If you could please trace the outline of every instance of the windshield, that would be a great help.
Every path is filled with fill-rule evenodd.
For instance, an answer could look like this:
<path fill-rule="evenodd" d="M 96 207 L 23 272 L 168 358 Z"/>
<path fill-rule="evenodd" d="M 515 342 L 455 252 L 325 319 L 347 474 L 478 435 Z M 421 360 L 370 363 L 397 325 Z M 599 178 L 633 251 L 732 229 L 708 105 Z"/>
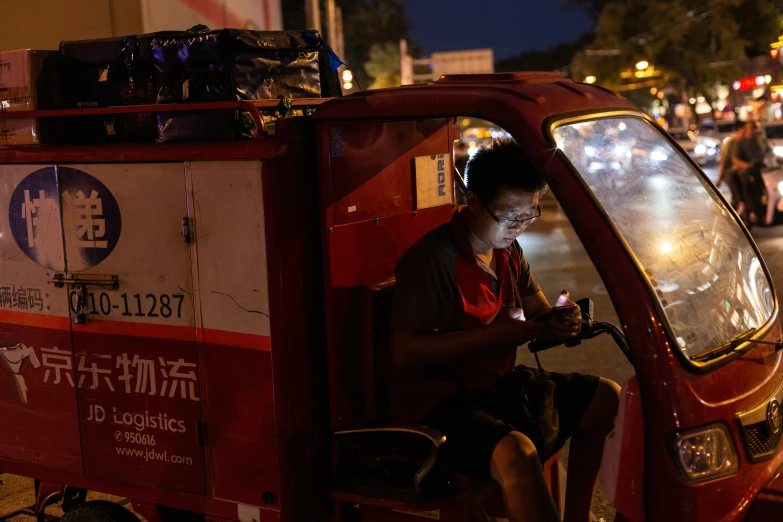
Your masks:
<path fill-rule="evenodd" d="M 640 264 L 664 311 L 680 349 L 689 357 L 693 358 L 767 322 L 773 313 L 772 287 L 755 250 L 714 190 L 691 163 L 681 156 L 656 128 L 641 118 L 624 117 L 602 119 L 558 126 L 553 133 L 558 148 L 564 152 L 614 223 Z"/>

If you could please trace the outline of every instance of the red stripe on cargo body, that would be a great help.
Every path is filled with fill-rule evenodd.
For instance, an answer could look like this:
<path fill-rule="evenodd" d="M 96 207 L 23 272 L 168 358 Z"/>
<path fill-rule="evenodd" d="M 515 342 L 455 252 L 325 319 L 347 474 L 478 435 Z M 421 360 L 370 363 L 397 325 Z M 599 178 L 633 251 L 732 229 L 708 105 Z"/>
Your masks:
<path fill-rule="evenodd" d="M 215 345 L 220 345 L 229 346 L 267 351 L 271 351 L 271 337 L 267 336 L 213 329 L 198 328 L 198 341 Z"/>
<path fill-rule="evenodd" d="M 43 314 L 37 314 L 24 312 L 20 312 L 4 310 L 0 310 L 0 323 L 6 323 L 24 326 L 28 326 L 59 330 L 69 330 L 70 326 L 70 322 L 68 317 L 54 316 Z"/>
<path fill-rule="evenodd" d="M 271 351 L 271 340 L 270 336 L 186 326 L 114 321 L 93 321 L 87 324 L 73 324 L 73 332 L 104 334 L 186 341 L 191 340 L 217 345 L 229 346 L 266 351 Z M 5 323 L 26 326 L 59 330 L 70 330 L 70 325 L 69 317 L 53 316 L 23 312 L 0 310 L 0 323 Z"/>

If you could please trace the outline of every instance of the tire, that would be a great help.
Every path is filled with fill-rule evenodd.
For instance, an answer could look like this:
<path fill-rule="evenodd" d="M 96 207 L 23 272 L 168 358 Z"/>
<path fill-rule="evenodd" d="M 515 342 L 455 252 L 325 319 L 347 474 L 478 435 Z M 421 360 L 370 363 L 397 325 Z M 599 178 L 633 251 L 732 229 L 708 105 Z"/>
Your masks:
<path fill-rule="evenodd" d="M 76 507 L 61 517 L 60 522 L 140 522 L 138 518 L 132 513 L 118 504 L 112 502 L 100 500 L 95 500 L 86 502 L 80 506 Z"/>

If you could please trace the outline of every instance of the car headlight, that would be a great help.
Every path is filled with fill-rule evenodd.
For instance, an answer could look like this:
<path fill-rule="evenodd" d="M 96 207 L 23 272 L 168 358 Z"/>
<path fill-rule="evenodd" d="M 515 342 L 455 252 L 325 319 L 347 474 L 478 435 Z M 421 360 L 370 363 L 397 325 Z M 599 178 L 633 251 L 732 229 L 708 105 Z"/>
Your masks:
<path fill-rule="evenodd" d="M 701 154 L 705 154 L 707 149 L 705 145 L 703 144 L 697 144 L 694 149 L 694 153 L 701 155 Z"/>
<path fill-rule="evenodd" d="M 705 427 L 676 434 L 674 442 L 674 458 L 678 468 L 685 478 L 691 481 L 697 482 L 714 479 L 736 473 L 739 467 L 739 459 L 726 427 L 722 424 L 716 424 Z"/>
<path fill-rule="evenodd" d="M 773 149 L 773 153 L 777 156 L 783 157 L 783 146 L 775 146 Z"/>
<path fill-rule="evenodd" d="M 714 148 L 717 146 L 717 142 L 712 140 L 704 140 L 703 142 L 707 147 Z"/>

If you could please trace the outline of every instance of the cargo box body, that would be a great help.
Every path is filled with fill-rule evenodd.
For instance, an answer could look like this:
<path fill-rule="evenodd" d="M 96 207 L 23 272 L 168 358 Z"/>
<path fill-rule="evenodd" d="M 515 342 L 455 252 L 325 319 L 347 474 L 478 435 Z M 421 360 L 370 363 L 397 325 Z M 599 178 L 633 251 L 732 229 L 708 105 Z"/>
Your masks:
<path fill-rule="evenodd" d="M 329 402 L 323 378 L 311 377 L 309 363 L 325 376 L 325 352 L 315 348 L 323 340 L 323 320 L 304 317 L 309 295 L 321 285 L 319 240 L 314 135 L 309 130 L 288 132 L 286 139 L 265 142 L 186 145 L 105 145 L 98 147 L 49 147 L 49 153 L 69 160 L 0 164 L 0 184 L 8 199 L 0 224 L 0 337 L 18 346 L 0 353 L 0 457 L 2 470 L 218 516 L 230 520 L 281 520 L 305 520 L 326 505 L 324 454 Z M 300 493 L 312 498 L 312 503 L 293 503 Z"/>

